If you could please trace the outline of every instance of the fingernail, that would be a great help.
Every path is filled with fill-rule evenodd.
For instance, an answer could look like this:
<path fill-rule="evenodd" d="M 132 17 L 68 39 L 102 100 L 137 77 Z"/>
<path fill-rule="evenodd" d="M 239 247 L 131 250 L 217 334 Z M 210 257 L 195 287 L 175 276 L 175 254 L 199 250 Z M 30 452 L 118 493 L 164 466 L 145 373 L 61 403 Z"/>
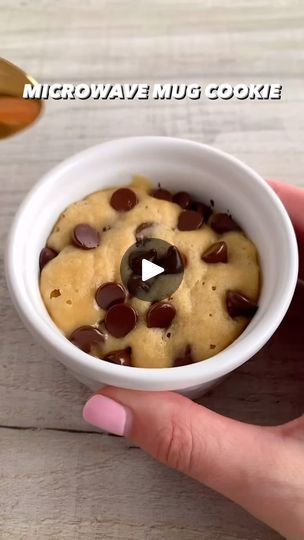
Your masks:
<path fill-rule="evenodd" d="M 88 400 L 83 409 L 83 417 L 86 422 L 104 431 L 122 436 L 127 436 L 130 432 L 132 421 L 132 413 L 130 409 L 104 395 L 96 394 Z"/>

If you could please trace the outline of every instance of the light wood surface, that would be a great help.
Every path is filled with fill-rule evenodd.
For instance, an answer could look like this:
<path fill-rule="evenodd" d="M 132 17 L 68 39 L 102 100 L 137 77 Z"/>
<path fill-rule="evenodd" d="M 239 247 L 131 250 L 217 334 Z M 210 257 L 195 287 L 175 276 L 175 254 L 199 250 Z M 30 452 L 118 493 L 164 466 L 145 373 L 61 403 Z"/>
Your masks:
<path fill-rule="evenodd" d="M 0 383 L 0 540 L 160 539 L 203 540 L 272 540 L 280 537 L 235 505 L 193 481 L 158 464 L 124 440 L 96 433 L 80 419 L 82 406 L 89 393 L 56 360 L 52 359 L 34 342 L 21 323 L 8 297 L 3 274 L 3 253 L 6 234 L 18 206 L 27 191 L 43 173 L 69 155 L 106 139 L 127 135 L 158 134 L 185 137 L 211 144 L 238 156 L 265 176 L 303 185 L 304 158 L 303 77 L 304 65 L 304 4 L 300 1 L 240 0 L 190 1 L 166 0 L 143 1 L 127 0 L 48 1 L 0 0 L 1 55 L 21 66 L 41 82 L 199 82 L 204 85 L 210 82 L 274 82 L 283 84 L 283 99 L 279 102 L 244 101 L 216 102 L 207 100 L 166 102 L 150 101 L 48 101 L 44 116 L 31 130 L 0 143 L 0 232 L 1 236 Z M 263 351 L 200 401 L 223 414 L 250 422 L 276 425 L 303 412 L 303 366 L 301 362 L 300 313 L 304 298 L 303 289 L 298 289 L 296 300 L 280 330 Z"/>

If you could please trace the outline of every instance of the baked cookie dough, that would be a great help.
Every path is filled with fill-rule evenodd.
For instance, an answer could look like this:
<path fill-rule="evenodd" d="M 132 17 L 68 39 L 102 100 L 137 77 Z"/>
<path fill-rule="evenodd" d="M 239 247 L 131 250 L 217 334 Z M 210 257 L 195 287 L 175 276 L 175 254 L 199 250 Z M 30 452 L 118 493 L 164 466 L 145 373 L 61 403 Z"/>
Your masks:
<path fill-rule="evenodd" d="M 118 364 L 150 368 L 172 367 L 204 360 L 223 350 L 241 334 L 256 311 L 260 288 L 260 272 L 257 249 L 229 214 L 215 213 L 214 209 L 202 202 L 193 200 L 189 194 L 184 192 L 173 195 L 164 189 L 152 187 L 147 178 L 136 176 L 128 187 L 107 189 L 94 193 L 82 200 L 70 205 L 59 217 L 40 255 L 40 289 L 43 300 L 52 319 L 66 337 L 83 350 L 95 356 Z M 130 294 L 121 283 L 120 266 L 122 258 L 128 248 L 137 241 L 142 241 L 145 236 L 163 240 L 174 246 L 184 263 L 184 275 L 180 286 L 169 298 L 157 303 L 143 301 Z"/>

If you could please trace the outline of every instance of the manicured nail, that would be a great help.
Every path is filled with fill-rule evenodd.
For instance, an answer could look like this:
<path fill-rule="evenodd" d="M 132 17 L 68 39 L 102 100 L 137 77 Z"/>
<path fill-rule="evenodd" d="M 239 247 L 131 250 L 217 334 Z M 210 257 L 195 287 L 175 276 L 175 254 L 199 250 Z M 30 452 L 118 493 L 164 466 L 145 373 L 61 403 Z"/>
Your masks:
<path fill-rule="evenodd" d="M 127 436 L 130 432 L 132 421 L 132 413 L 130 409 L 104 395 L 96 394 L 88 400 L 83 409 L 83 417 L 85 421 L 98 428 L 104 431 L 122 436 Z"/>

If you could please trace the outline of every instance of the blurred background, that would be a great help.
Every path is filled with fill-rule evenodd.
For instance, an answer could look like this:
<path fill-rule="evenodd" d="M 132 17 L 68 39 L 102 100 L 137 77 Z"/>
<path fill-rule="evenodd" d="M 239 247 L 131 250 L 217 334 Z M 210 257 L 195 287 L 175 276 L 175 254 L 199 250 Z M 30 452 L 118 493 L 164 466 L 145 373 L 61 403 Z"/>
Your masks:
<path fill-rule="evenodd" d="M 222 100 L 143 101 L 46 101 L 44 114 L 30 129 L 0 142 L 0 296 L 0 494 L 0 540 L 72 540 L 76 539 L 189 540 L 271 540 L 279 537 L 233 504 L 195 482 L 164 468 L 124 441 L 105 435 L 96 434 L 81 420 L 81 407 L 89 393 L 34 342 L 19 320 L 8 297 L 3 272 L 4 243 L 10 223 L 25 194 L 42 175 L 61 160 L 85 148 L 111 138 L 147 134 L 183 137 L 213 145 L 238 157 L 257 170 L 262 176 L 304 186 L 304 99 L 303 84 L 304 62 L 304 3 L 300 0 L 152 0 L 0 0 L 1 56 L 18 65 L 41 83 L 179 82 L 184 83 L 278 83 L 283 85 L 281 101 Z M 208 407 L 241 420 L 260 423 L 280 423 L 303 412 L 303 368 L 299 369 L 300 323 L 295 311 L 289 314 L 294 332 L 283 325 L 280 336 L 274 339 L 265 352 L 244 366 L 202 400 Z"/>
<path fill-rule="evenodd" d="M 31 162 L 31 177 L 26 188 L 54 163 L 79 150 L 109 138 L 131 135 L 152 134 L 185 137 L 211 144 L 236 155 L 258 170 L 264 177 L 275 177 L 299 183 L 303 180 L 304 158 L 302 147 L 304 123 L 303 113 L 304 31 L 304 4 L 299 0 L 237 0 L 233 2 L 226 0 L 203 1 L 197 0 L 88 0 L 84 3 L 77 0 L 0 0 L 1 55 L 24 69 L 40 82 L 197 82 L 203 85 L 213 82 L 274 82 L 283 84 L 282 101 L 211 101 L 206 99 L 175 101 L 47 101 L 44 118 L 32 130 L 2 144 L 1 153 L 11 154 L 11 176 L 7 180 L 13 181 L 16 164 L 26 156 Z"/>

